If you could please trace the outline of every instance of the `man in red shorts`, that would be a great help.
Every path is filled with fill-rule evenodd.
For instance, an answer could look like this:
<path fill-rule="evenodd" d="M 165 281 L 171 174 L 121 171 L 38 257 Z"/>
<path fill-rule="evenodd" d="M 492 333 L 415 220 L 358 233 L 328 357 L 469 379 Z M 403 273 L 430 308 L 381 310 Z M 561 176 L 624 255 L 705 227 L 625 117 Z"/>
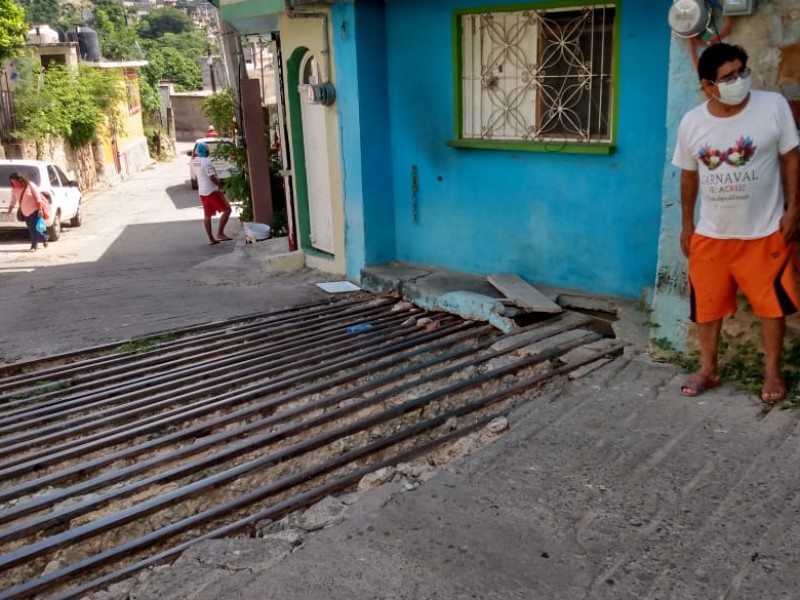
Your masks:
<path fill-rule="evenodd" d="M 765 403 L 776 403 L 787 395 L 787 386 L 781 374 L 781 355 L 785 331 L 785 317 L 799 310 L 791 247 L 800 222 L 798 135 L 788 102 L 778 93 L 751 90 L 747 55 L 741 47 L 720 43 L 707 48 L 699 58 L 698 73 L 707 101 L 685 115 L 680 125 L 673 164 L 681 169 L 682 219 L 681 248 L 688 261 L 692 319 L 697 325 L 700 343 L 701 367 L 681 386 L 681 394 L 692 397 L 720 384 L 717 356 L 723 318 L 736 312 L 736 289 L 741 289 L 761 322 L 765 357 L 765 371 L 761 397 Z M 695 209 L 698 191 L 701 199 L 699 217 L 695 225 Z"/>
<path fill-rule="evenodd" d="M 221 241 L 227 241 L 232 239 L 225 234 L 224 230 L 231 213 L 231 207 L 219 188 L 221 184 L 209 154 L 209 149 L 206 144 L 200 143 L 196 145 L 196 157 L 192 163 L 198 184 L 198 189 L 204 212 L 204 225 L 207 236 L 211 245 L 217 244 Z M 217 213 L 221 213 L 216 238 L 212 234 L 211 218 Z"/>

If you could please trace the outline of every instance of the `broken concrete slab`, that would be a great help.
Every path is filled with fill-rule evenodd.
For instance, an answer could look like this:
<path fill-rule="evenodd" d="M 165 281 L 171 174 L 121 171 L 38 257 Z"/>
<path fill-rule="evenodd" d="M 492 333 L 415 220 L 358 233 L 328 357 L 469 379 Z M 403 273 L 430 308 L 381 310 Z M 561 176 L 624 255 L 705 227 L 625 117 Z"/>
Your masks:
<path fill-rule="evenodd" d="M 551 300 L 545 295 L 516 274 L 496 274 L 487 276 L 487 281 L 507 297 L 512 300 L 521 307 L 531 312 L 556 313 L 562 312 L 563 308 Z"/>
<path fill-rule="evenodd" d="M 512 331 L 517 328 L 517 324 L 512 320 L 497 314 L 493 310 L 495 299 L 475 293 L 463 291 L 453 291 L 434 298 L 431 305 L 422 304 L 422 302 L 430 302 L 429 298 L 422 298 L 415 303 L 430 310 L 440 310 L 461 316 L 465 318 L 486 321 L 506 333 Z"/>
<path fill-rule="evenodd" d="M 402 296 L 405 284 L 430 274 L 430 270 L 420 268 L 399 263 L 389 263 L 389 264 L 367 267 L 361 270 L 360 284 L 366 290 L 375 293 L 395 293 Z"/>

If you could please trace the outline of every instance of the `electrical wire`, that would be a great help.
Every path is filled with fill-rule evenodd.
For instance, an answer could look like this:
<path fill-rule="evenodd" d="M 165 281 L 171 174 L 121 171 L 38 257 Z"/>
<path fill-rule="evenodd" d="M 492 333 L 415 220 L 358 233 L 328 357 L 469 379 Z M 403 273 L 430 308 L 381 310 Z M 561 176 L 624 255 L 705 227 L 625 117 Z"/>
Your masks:
<path fill-rule="evenodd" d="M 712 0 L 706 0 L 706 5 L 709 12 L 711 26 L 715 34 L 715 38 L 718 40 L 721 40 L 719 31 L 717 27 L 716 20 L 714 13 L 714 8 L 712 5 Z"/>

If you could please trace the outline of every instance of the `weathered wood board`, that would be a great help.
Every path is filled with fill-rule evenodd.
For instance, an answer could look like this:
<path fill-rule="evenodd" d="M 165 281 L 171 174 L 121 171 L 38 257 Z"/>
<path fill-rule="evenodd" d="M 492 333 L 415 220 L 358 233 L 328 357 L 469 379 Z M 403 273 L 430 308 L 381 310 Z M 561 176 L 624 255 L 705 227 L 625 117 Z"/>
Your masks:
<path fill-rule="evenodd" d="M 559 305 L 552 301 L 537 289 L 523 280 L 522 278 L 514 274 L 495 274 L 487 276 L 487 281 L 508 298 L 512 300 L 519 306 L 531 312 L 554 313 L 560 313 L 563 309 Z"/>

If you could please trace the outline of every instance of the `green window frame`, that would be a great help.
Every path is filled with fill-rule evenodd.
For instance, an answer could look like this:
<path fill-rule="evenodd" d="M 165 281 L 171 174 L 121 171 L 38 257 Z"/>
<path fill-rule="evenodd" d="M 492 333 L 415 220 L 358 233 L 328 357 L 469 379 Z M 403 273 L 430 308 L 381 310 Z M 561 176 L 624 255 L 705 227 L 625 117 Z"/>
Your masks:
<path fill-rule="evenodd" d="M 556 0 L 534 4 L 500 5 L 456 10 L 453 14 L 455 137 L 447 145 L 463 148 L 607 154 L 614 151 L 618 116 L 620 0 Z"/>

